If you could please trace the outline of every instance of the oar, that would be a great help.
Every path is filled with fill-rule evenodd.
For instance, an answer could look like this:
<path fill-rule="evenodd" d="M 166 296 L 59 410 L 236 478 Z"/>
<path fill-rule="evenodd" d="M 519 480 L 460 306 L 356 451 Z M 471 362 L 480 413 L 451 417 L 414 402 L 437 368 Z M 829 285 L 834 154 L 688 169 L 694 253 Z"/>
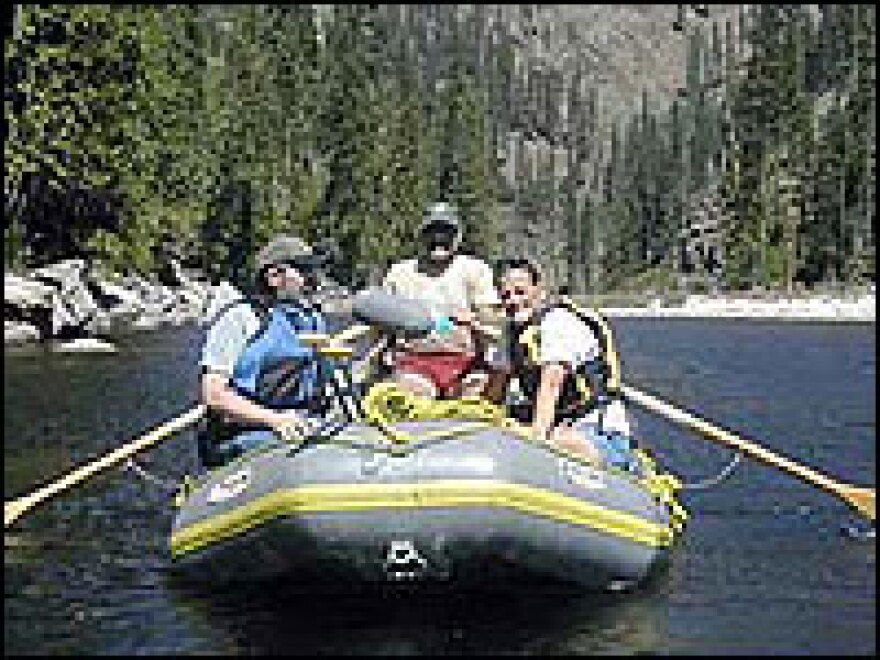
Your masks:
<path fill-rule="evenodd" d="M 72 470 L 62 477 L 28 495 L 4 503 L 4 528 L 8 527 L 26 512 L 54 495 L 67 489 L 85 480 L 91 476 L 107 468 L 118 464 L 138 452 L 151 446 L 200 419 L 206 411 L 205 405 L 197 405 L 181 415 L 159 426 L 140 437 L 120 447 L 85 465 Z"/>
<path fill-rule="evenodd" d="M 839 482 L 810 468 L 775 453 L 757 444 L 648 394 L 622 384 L 621 391 L 626 399 L 651 411 L 662 415 L 674 422 L 701 433 L 704 437 L 735 448 L 763 462 L 786 471 L 843 499 L 858 513 L 873 522 L 875 518 L 875 490 Z M 385 293 L 365 292 L 354 304 L 355 313 L 370 322 L 374 317 L 390 328 L 403 325 L 408 329 L 419 330 L 431 327 L 430 317 L 424 310 L 407 299 Z"/>
<path fill-rule="evenodd" d="M 372 327 L 365 325 L 354 325 L 336 334 L 332 335 L 321 333 L 303 333 L 299 335 L 299 340 L 304 343 L 317 347 L 324 348 L 330 346 L 337 346 L 356 339 L 370 331 Z"/>
<path fill-rule="evenodd" d="M 621 391 L 626 399 L 648 410 L 659 414 L 676 423 L 698 432 L 707 438 L 735 448 L 763 462 L 788 472 L 811 484 L 838 496 L 848 504 L 857 512 L 872 522 L 875 520 L 875 490 L 839 482 L 808 467 L 773 452 L 736 434 L 651 395 L 629 386 L 621 384 Z"/>

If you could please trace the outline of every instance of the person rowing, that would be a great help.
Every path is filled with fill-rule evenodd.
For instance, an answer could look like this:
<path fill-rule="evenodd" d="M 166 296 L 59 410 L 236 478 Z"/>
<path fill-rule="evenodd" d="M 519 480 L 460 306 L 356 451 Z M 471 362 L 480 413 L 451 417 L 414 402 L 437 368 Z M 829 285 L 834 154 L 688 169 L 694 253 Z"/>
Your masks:
<path fill-rule="evenodd" d="M 257 253 L 256 296 L 234 300 L 221 308 L 210 321 L 201 354 L 200 396 L 208 411 L 206 421 L 199 435 L 199 453 L 206 468 L 221 465 L 254 448 L 278 442 L 292 433 L 300 433 L 327 412 L 328 401 L 322 395 L 322 365 L 315 348 L 300 339 L 304 334 L 326 332 L 326 321 L 320 309 L 309 301 L 309 293 L 314 289 L 317 271 L 324 265 L 324 258 L 298 237 L 280 234 Z"/>

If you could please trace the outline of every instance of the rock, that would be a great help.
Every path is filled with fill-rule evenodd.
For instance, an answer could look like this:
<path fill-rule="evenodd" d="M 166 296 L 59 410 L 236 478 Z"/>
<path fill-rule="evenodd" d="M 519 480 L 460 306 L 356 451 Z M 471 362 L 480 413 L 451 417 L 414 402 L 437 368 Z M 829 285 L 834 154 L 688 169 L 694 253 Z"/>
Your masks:
<path fill-rule="evenodd" d="M 190 278 L 188 274 L 182 266 L 178 259 L 176 259 L 171 261 L 169 267 L 172 274 L 172 279 L 178 287 L 187 287 L 190 282 Z"/>
<path fill-rule="evenodd" d="M 100 277 L 83 259 L 71 259 L 37 269 L 25 277 L 5 273 L 5 342 L 10 344 L 49 338 L 74 338 L 75 342 L 68 342 L 55 350 L 109 350 L 99 340 L 83 341 L 87 337 L 97 335 L 111 335 L 131 329 L 154 329 L 164 326 L 178 326 L 202 319 L 212 300 L 218 306 L 243 295 L 228 282 L 214 288 L 200 273 L 186 271 L 176 262 L 172 263 L 176 286 L 151 282 L 135 274 L 127 274 L 117 279 Z"/>
<path fill-rule="evenodd" d="M 134 293 L 125 287 L 115 283 L 95 278 L 89 278 L 86 283 L 93 291 L 93 295 L 101 307 L 105 309 L 110 309 L 119 305 L 126 305 L 132 307 L 137 307 L 140 301 L 139 297 Z"/>
<path fill-rule="evenodd" d="M 153 309 L 147 309 L 132 322 L 132 327 L 143 330 L 154 330 L 166 325 L 167 318 L 163 313 Z"/>
<path fill-rule="evenodd" d="M 178 306 L 180 309 L 188 314 L 193 310 L 200 311 L 203 304 L 202 296 L 197 292 L 191 289 L 183 289 L 177 292 Z"/>
<path fill-rule="evenodd" d="M 148 294 L 152 289 L 152 285 L 144 279 L 134 274 L 128 274 L 119 279 L 119 285 L 125 288 L 138 298 L 139 301 L 143 301 Z"/>
<path fill-rule="evenodd" d="M 60 336 L 67 328 L 77 328 L 81 325 L 68 307 L 59 301 L 59 303 L 53 307 L 50 322 L 50 336 Z"/>
<path fill-rule="evenodd" d="M 82 281 L 73 280 L 64 284 L 58 293 L 53 311 L 51 325 L 52 336 L 61 336 L 72 333 L 81 332 L 88 323 L 100 313 L 100 309 Z"/>
<path fill-rule="evenodd" d="M 43 267 L 35 270 L 30 273 L 30 277 L 39 281 L 62 288 L 66 283 L 73 281 L 81 282 L 87 269 L 85 261 L 81 259 L 70 259 L 61 262 Z"/>
<path fill-rule="evenodd" d="M 93 334 L 114 334 L 119 331 L 132 327 L 134 322 L 144 311 L 143 293 L 144 289 L 144 283 L 137 279 L 121 278 L 118 283 L 95 279 L 90 282 L 96 293 L 96 298 L 99 302 L 101 308 L 86 325 L 86 330 Z"/>
<path fill-rule="evenodd" d="M 54 305 L 55 288 L 40 282 L 10 274 L 4 274 L 4 303 L 13 307 L 24 309 L 44 308 L 49 309 Z"/>
<path fill-rule="evenodd" d="M 114 344 L 95 338 L 87 337 L 85 338 L 79 338 L 56 345 L 53 349 L 57 352 L 116 352 L 117 348 Z"/>
<path fill-rule="evenodd" d="M 194 320 L 199 320 L 201 319 L 208 304 L 208 299 L 210 295 L 210 286 L 205 283 L 191 281 L 186 289 L 181 293 L 186 297 L 188 306 Z"/>
<path fill-rule="evenodd" d="M 56 292 L 53 298 L 50 326 L 51 336 L 62 336 L 66 334 L 82 332 L 84 327 L 100 310 L 86 283 L 88 267 L 83 259 L 70 259 L 34 270 L 29 276 L 35 280 L 54 288 Z"/>
<path fill-rule="evenodd" d="M 4 325 L 4 344 L 21 344 L 35 342 L 41 340 L 41 334 L 37 327 L 27 323 L 21 323 L 5 320 Z"/>

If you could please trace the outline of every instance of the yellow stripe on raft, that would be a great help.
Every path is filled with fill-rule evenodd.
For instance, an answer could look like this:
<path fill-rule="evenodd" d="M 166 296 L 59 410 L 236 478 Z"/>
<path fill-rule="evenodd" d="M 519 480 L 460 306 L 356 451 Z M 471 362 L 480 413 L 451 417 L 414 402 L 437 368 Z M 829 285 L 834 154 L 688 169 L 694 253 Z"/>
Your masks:
<path fill-rule="evenodd" d="M 174 558 L 241 534 L 277 516 L 317 512 L 337 512 L 382 509 L 491 506 L 503 507 L 554 520 L 586 527 L 653 547 L 663 547 L 671 544 L 675 533 L 670 527 L 652 522 L 633 514 L 604 507 L 569 496 L 536 487 L 491 480 L 439 480 L 417 483 L 309 485 L 272 492 L 230 511 L 196 522 L 173 533 L 170 540 L 171 552 Z"/>

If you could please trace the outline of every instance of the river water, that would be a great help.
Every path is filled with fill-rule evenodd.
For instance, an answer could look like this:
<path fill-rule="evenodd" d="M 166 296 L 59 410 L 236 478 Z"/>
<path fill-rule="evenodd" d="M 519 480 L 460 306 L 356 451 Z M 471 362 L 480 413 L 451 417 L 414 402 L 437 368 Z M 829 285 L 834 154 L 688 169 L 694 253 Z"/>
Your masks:
<path fill-rule="evenodd" d="M 728 478 L 711 488 L 686 490 L 681 499 L 693 516 L 667 570 L 635 593 L 607 595 L 518 594 L 516 598 L 444 593 L 317 597 L 281 586 L 267 591 L 192 592 L 169 579 L 167 541 L 173 510 L 161 486 L 118 468 L 40 506 L 4 535 L 4 649 L 6 654 L 224 653 L 498 654 L 874 654 L 876 650 L 876 545 L 871 535 L 847 533 L 859 524 L 840 500 L 772 468 L 745 459 Z M 852 484 L 876 484 L 875 326 L 615 319 L 625 381 L 681 404 L 790 457 Z M 59 355 L 36 348 L 7 349 L 4 364 L 4 498 L 28 492 L 71 466 L 121 444 L 188 407 L 195 397 L 199 331 L 186 328 L 127 337 L 116 355 Z M 693 484 L 717 474 L 731 459 L 731 451 L 693 436 L 649 414 L 634 413 L 639 434 L 663 465 Z M 194 438 L 186 432 L 139 459 L 151 475 L 172 482 L 195 469 Z"/>

